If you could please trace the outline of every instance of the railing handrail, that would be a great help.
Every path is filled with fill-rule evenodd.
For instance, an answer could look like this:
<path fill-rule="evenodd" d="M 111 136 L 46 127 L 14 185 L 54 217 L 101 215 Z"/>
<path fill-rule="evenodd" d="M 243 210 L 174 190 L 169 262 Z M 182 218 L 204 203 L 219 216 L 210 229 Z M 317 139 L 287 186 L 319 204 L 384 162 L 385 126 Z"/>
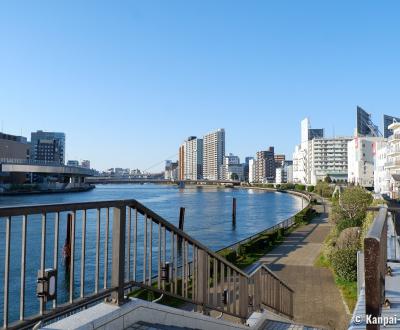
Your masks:
<path fill-rule="evenodd" d="M 270 270 L 266 264 L 261 263 L 258 265 L 253 269 L 251 269 L 251 272 L 247 273 L 249 277 L 250 278 L 254 276 L 260 269 L 264 269 L 273 277 L 277 280 L 290 291 L 293 293 L 294 293 L 294 289 L 290 288 L 288 284 L 277 276 L 275 273 Z"/>
<path fill-rule="evenodd" d="M 299 197 L 300 194 L 301 198 L 305 198 L 308 202 L 301 210 L 290 217 L 283 220 L 274 225 L 247 237 L 232 244 L 224 247 L 216 251 L 217 253 L 227 249 L 232 249 L 237 246 L 252 240 L 253 239 L 262 234 L 282 227 L 282 224 L 292 219 L 298 214 L 308 207 L 310 205 L 311 199 L 311 195 L 306 193 L 288 190 L 288 191 L 276 189 L 274 188 L 266 188 L 268 189 L 272 189 L 277 191 L 280 192 L 293 194 Z"/>
<path fill-rule="evenodd" d="M 204 308 L 211 308 L 243 319 L 248 317 L 247 296 L 251 287 L 255 296 L 264 286 L 256 287 L 255 283 L 265 276 L 265 280 L 269 281 L 272 277 L 280 296 L 266 302 L 266 305 L 292 318 L 293 308 L 293 290 L 264 264 L 259 265 L 250 274 L 242 270 L 153 211 L 134 199 L 115 200 L 34 205 L 27 205 L 8 207 L 0 207 L 0 217 L 6 219 L 8 240 L 11 226 L 15 216 L 23 216 L 25 224 L 28 220 L 29 215 L 42 215 L 42 236 L 41 259 L 43 263 L 40 267 L 44 269 L 45 238 L 46 218 L 48 214 L 56 213 L 56 220 L 62 212 L 71 212 L 72 224 L 75 228 L 75 219 L 81 211 L 86 223 L 86 210 L 97 210 L 97 235 L 99 235 L 100 217 L 101 210 L 113 208 L 112 253 L 112 270 L 111 287 L 104 286 L 107 293 L 111 292 L 111 299 L 117 303 L 123 298 L 125 286 L 136 285 L 143 288 L 177 296 L 178 292 L 165 291 L 165 287 L 152 288 L 151 273 L 146 276 L 147 263 L 146 251 L 144 257 L 144 268 L 143 283 L 137 281 L 136 277 L 131 280 L 129 274 L 126 282 L 126 271 L 130 272 L 129 260 L 127 268 L 125 268 L 126 257 L 124 252 L 126 248 L 130 249 L 130 238 L 125 243 L 125 235 L 131 231 L 131 210 L 136 210 L 136 227 L 138 214 L 143 215 L 145 232 L 144 244 L 146 250 L 147 228 L 147 220 L 150 225 L 158 225 L 159 233 L 164 232 L 162 237 L 158 236 L 159 246 L 159 259 L 158 282 L 160 283 L 160 268 L 166 261 L 165 245 L 166 241 L 166 232 L 170 233 L 175 240 L 177 249 L 179 239 L 181 240 L 182 248 L 182 285 L 186 286 L 186 293 L 182 292 L 181 296 L 182 300 L 188 300 L 187 289 L 190 273 L 190 259 L 188 259 L 188 245 L 192 246 L 193 256 L 196 260 L 195 270 L 196 274 L 196 290 L 198 285 L 206 290 L 206 294 L 202 291 L 196 291 L 196 298 L 191 297 L 193 303 Z M 234 290 L 233 296 L 229 298 L 229 304 L 239 303 L 239 311 L 233 306 L 233 311 L 228 308 L 225 312 L 218 302 L 218 292 L 228 284 L 228 290 Z M 45 306 L 41 311 L 42 315 L 27 319 L 19 325 L 25 327 L 27 323 L 32 324 L 32 319 L 46 319 L 56 317 L 64 310 L 54 306 L 49 315 L 45 310 Z M 96 301 L 99 295 L 104 295 L 105 291 L 99 290 L 98 281 L 96 284 L 97 289 L 92 297 L 86 301 Z M 79 302 L 74 300 L 73 294 L 70 290 L 70 300 L 69 305 L 73 306 Z M 218 268 L 223 273 L 226 266 L 226 282 L 223 274 L 219 280 Z M 164 257 L 160 256 L 161 240 L 163 245 Z M 97 263 L 99 262 L 99 244 L 96 249 Z M 209 279 L 213 279 L 213 292 L 209 286 Z M 176 270 L 178 260 L 171 259 Z M 149 237 L 150 255 L 149 260 L 151 260 L 151 236 Z M 9 258 L 10 241 L 6 242 L 8 249 L 7 254 Z M 72 237 L 75 241 L 75 229 L 71 229 Z M 214 268 L 210 276 L 210 261 Z M 71 267 L 71 273 L 75 274 L 72 260 Z M 127 211 L 129 215 L 129 225 L 126 216 Z M 253 276 L 260 270 L 265 271 Z M 10 279 L 6 278 L 7 287 Z M 213 298 L 209 298 L 208 293 L 211 293 Z M 96 269 L 97 282 L 99 274 Z M 237 289 L 240 293 L 236 299 Z M 9 321 L 5 320 L 6 328 Z M 175 281 L 179 275 L 175 274 Z M 8 265 L 5 271 L 9 271 Z M 8 288 L 4 292 L 8 294 Z M 201 273 L 197 268 L 202 269 Z"/>

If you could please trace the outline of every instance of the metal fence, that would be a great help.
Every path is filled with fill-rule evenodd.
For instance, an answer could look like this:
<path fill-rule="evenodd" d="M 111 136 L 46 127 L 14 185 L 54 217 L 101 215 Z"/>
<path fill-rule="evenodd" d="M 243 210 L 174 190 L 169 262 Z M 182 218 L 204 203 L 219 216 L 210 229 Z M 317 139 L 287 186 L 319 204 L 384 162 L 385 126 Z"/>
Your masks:
<path fill-rule="evenodd" d="M 4 245 L 4 253 L 0 259 L 4 265 L 3 276 L 4 286 L 0 294 L 2 301 L 2 323 L 4 329 L 28 328 L 40 321 L 47 322 L 105 299 L 114 304 L 123 304 L 128 294 L 139 287 L 195 304 L 198 310 L 207 313 L 214 310 L 237 317 L 244 321 L 252 311 L 260 309 L 263 305 L 289 317 L 293 317 L 293 291 L 263 264 L 249 275 L 238 268 L 158 215 L 135 200 L 117 200 L 98 202 L 41 205 L 5 208 L 0 208 L 0 222 L 3 226 L 4 239 L 0 239 L 0 243 Z M 27 262 L 28 258 L 38 259 L 36 270 Z M 34 245 L 32 231 L 41 239 Z M 37 280 L 38 299 L 32 285 Z M 17 312 L 10 315 L 11 306 L 15 311 L 17 305 Z M 35 225 L 27 230 L 31 221 Z M 53 284 L 54 296 L 50 291 Z M 66 238 L 62 245 L 63 234 Z"/>

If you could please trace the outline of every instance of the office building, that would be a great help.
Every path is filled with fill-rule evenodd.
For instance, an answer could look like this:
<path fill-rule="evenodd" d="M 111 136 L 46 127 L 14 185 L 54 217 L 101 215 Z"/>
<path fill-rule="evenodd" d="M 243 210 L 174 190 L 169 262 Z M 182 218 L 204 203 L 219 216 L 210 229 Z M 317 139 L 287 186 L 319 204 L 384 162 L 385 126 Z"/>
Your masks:
<path fill-rule="evenodd" d="M 244 181 L 249 182 L 249 163 L 251 159 L 255 159 L 253 157 L 247 156 L 249 157 L 245 157 L 245 163 L 243 165 L 243 169 Z"/>
<path fill-rule="evenodd" d="M 199 139 L 195 136 L 191 136 L 184 142 L 183 169 L 183 178 L 186 180 L 199 180 L 203 178 L 203 139 Z"/>
<path fill-rule="evenodd" d="M 383 124 L 384 130 L 383 128 L 384 134 L 384 138 L 389 138 L 393 133 L 388 127 L 390 125 L 395 122 L 400 122 L 400 118 L 387 115 L 384 115 L 383 118 Z"/>
<path fill-rule="evenodd" d="M 165 167 L 164 178 L 166 180 L 170 180 L 174 181 L 178 179 L 178 171 L 179 169 L 178 162 L 172 162 L 171 160 L 167 160 L 165 163 Z"/>
<path fill-rule="evenodd" d="M 25 160 L 29 158 L 29 145 L 25 137 L 12 135 L 10 134 L 0 133 L 0 158 L 14 159 Z"/>
<path fill-rule="evenodd" d="M 205 135 L 203 139 L 203 175 L 204 179 L 209 180 L 218 180 L 222 179 L 222 167 L 225 154 L 225 133 L 224 129 L 219 129 L 215 131 Z"/>
<path fill-rule="evenodd" d="M 354 139 L 348 142 L 348 182 L 368 188 L 372 188 L 374 185 L 374 171 L 377 143 L 384 142 L 385 138 L 381 137 L 360 136 L 360 137 L 356 136 Z"/>
<path fill-rule="evenodd" d="M 65 134 L 57 132 L 45 132 L 39 130 L 39 131 L 31 133 L 31 159 L 35 161 L 47 162 L 56 163 L 64 165 L 65 159 Z"/>
<path fill-rule="evenodd" d="M 82 160 L 81 165 L 81 167 L 89 169 L 91 168 L 90 160 Z"/>
<path fill-rule="evenodd" d="M 224 157 L 223 170 L 223 180 L 227 180 L 242 181 L 244 180 L 244 168 L 243 164 L 240 163 L 240 158 L 230 153 L 230 154 Z"/>
<path fill-rule="evenodd" d="M 371 114 L 367 113 L 365 110 L 358 106 L 357 105 L 356 124 L 356 136 L 362 136 L 377 137 L 381 136 L 381 134 L 377 125 L 375 125 L 372 121 Z"/>
<path fill-rule="evenodd" d="M 68 160 L 67 162 L 67 166 L 75 167 L 79 167 L 79 161 L 77 160 Z"/>

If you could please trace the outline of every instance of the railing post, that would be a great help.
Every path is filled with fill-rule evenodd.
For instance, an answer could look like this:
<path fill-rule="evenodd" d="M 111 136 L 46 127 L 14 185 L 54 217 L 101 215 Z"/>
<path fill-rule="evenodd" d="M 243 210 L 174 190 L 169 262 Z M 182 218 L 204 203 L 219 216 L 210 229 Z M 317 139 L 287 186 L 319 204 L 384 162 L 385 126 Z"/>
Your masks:
<path fill-rule="evenodd" d="M 126 210 L 125 205 L 120 207 L 114 207 L 113 210 L 112 242 L 112 263 L 111 282 L 111 286 L 117 289 L 112 293 L 111 298 L 111 302 L 118 305 L 122 304 L 124 301 L 124 288 L 125 266 L 125 237 L 126 215 Z"/>
<path fill-rule="evenodd" d="M 261 295 L 263 291 L 262 285 L 261 274 L 261 269 L 259 269 L 255 275 L 254 278 L 254 298 L 253 302 L 254 306 L 253 305 L 255 311 L 260 311 L 261 307 Z"/>
<path fill-rule="evenodd" d="M 248 315 L 249 298 L 248 289 L 248 278 L 242 275 L 240 275 L 239 280 L 239 313 L 242 323 L 245 323 L 246 320 Z"/>
<path fill-rule="evenodd" d="M 206 313 L 206 309 L 204 305 L 208 303 L 208 267 L 207 256 L 206 252 L 201 249 L 197 249 L 197 272 L 196 295 L 197 299 L 198 307 L 197 311 L 201 312 Z"/>
<path fill-rule="evenodd" d="M 371 315 L 371 317 L 379 317 L 381 314 L 381 310 L 385 297 L 385 283 L 386 265 L 387 257 L 386 253 L 387 248 L 386 244 L 387 226 L 387 208 L 380 208 L 379 212 L 374 221 L 364 241 L 364 245 L 365 293 L 365 309 L 366 315 Z M 379 325 L 367 324 L 367 330 L 373 330 L 380 329 Z"/>

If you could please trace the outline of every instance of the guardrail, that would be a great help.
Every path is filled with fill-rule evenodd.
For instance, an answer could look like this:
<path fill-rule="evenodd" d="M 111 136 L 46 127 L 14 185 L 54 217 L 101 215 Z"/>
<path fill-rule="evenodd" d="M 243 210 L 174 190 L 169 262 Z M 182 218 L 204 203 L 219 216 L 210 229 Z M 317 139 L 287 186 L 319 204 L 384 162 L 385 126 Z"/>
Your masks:
<path fill-rule="evenodd" d="M 105 299 L 114 304 L 122 304 L 129 293 L 139 287 L 195 304 L 198 310 L 207 313 L 212 310 L 238 317 L 243 321 L 255 310 L 264 305 L 286 316 L 293 317 L 293 291 L 264 265 L 259 266 L 250 276 L 134 199 L 97 202 L 41 205 L 5 208 L 0 208 L 0 220 L 4 221 L 4 251 L 3 329 L 30 328 L 39 321 L 47 322 Z M 39 297 L 38 313 L 32 312 L 32 302 L 37 299 L 32 287 L 36 271 L 27 260 L 34 251 L 39 259 L 37 292 Z M 40 237 L 40 247 L 31 250 L 28 246 L 32 240 L 26 227 L 32 220 L 37 226 L 37 233 Z M 19 304 L 19 316 L 10 316 L 10 297 L 14 304 Z M 11 258 L 16 245 L 20 244 L 19 267 L 15 257 Z M 60 244 L 60 233 L 67 233 L 63 249 Z M 90 274 L 86 271 L 89 266 L 93 268 L 92 278 L 87 278 Z M 64 223 L 68 226 L 66 232 L 60 230 Z M 13 233 L 17 226 L 21 229 L 16 231 L 19 237 Z M 64 268 L 60 266 L 64 259 Z M 93 229 L 90 233 L 86 227 Z M 27 314 L 27 303 L 30 307 Z"/>
<path fill-rule="evenodd" d="M 298 196 L 307 201 L 306 205 L 297 213 L 291 217 L 280 222 L 257 233 L 243 239 L 230 245 L 216 251 L 219 252 L 228 249 L 237 250 L 241 244 L 245 244 L 251 241 L 259 236 L 263 234 L 269 233 L 279 229 L 287 229 L 293 226 L 295 222 L 296 215 L 300 213 L 310 205 L 312 199 L 310 194 L 300 192 L 286 191 L 281 191 L 274 189 L 272 190 L 276 191 L 288 193 Z M 259 188 L 251 188 L 254 189 L 261 189 Z M 269 190 L 273 189 L 267 188 Z"/>

